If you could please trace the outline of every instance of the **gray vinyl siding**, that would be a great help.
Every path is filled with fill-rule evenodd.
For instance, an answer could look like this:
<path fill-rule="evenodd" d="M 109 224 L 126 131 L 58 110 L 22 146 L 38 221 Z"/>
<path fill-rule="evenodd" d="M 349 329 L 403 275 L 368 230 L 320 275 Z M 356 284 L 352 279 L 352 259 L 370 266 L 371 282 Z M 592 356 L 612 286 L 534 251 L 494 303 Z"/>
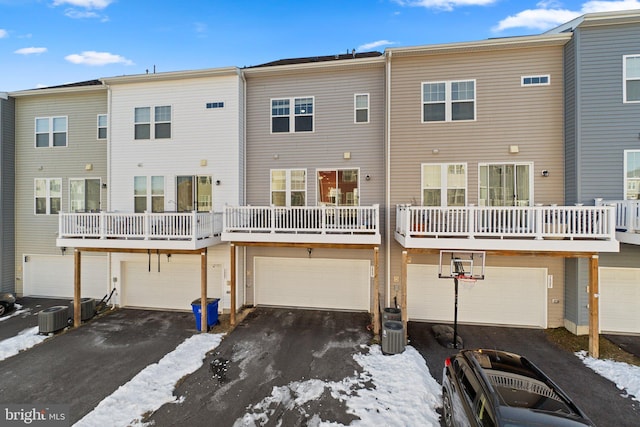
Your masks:
<path fill-rule="evenodd" d="M 22 292 L 22 264 L 25 254 L 61 254 L 61 250 L 55 246 L 58 228 L 58 215 L 34 215 L 34 178 L 62 178 L 62 211 L 69 211 L 69 178 L 100 178 L 103 184 L 107 182 L 107 141 L 97 139 L 97 114 L 107 114 L 107 89 L 95 89 L 90 91 L 26 96 L 16 98 L 16 196 L 15 206 L 16 220 L 16 232 L 15 263 L 18 293 Z M 67 147 L 35 148 L 35 117 L 68 116 Z M 101 192 L 101 207 L 106 210 L 106 189 Z M 89 171 L 84 169 L 87 163 L 92 163 L 93 169 Z M 72 256 L 72 251 L 67 251 L 68 256 Z"/>
<path fill-rule="evenodd" d="M 317 206 L 317 170 L 359 169 L 359 206 L 380 205 L 380 226 L 384 237 L 385 210 L 384 135 L 385 124 L 384 61 L 373 65 L 307 70 L 275 72 L 264 75 L 247 75 L 246 130 L 246 184 L 247 204 L 257 206 L 270 205 L 270 170 L 275 169 L 305 169 L 307 174 L 307 206 Z M 314 97 L 314 132 L 282 133 L 271 134 L 271 98 Z M 247 248 L 247 270 L 252 269 L 254 256 L 289 257 L 309 257 L 306 248 L 270 248 Z M 373 250 L 314 248 L 313 257 L 348 259 L 370 259 L 373 267 Z M 369 123 L 354 123 L 354 94 L 369 93 Z M 384 243 L 381 244 L 379 260 L 379 279 L 380 299 L 384 302 L 385 278 Z M 246 277 L 247 303 L 253 304 L 253 276 L 250 271 Z M 344 159 L 344 152 L 350 153 L 351 159 Z M 369 174 L 370 180 L 364 179 Z"/>
<path fill-rule="evenodd" d="M 640 104 L 623 104 L 623 55 L 640 54 L 640 25 L 620 25 L 608 27 L 596 27 L 578 28 L 576 33 L 579 49 L 577 53 L 578 66 L 577 71 L 578 81 L 576 103 L 578 107 L 578 174 L 577 179 L 580 183 L 577 196 L 578 201 L 593 204 L 593 198 L 616 199 L 624 198 L 623 153 L 625 149 L 640 149 L 638 138 L 638 122 L 640 118 Z"/>
<path fill-rule="evenodd" d="M 507 49 L 479 52 L 466 52 L 405 57 L 392 57 L 391 73 L 390 140 L 391 224 L 395 224 L 395 205 L 400 204 L 421 204 L 421 163 L 467 163 L 467 203 L 478 204 L 478 163 L 496 163 L 533 162 L 533 203 L 564 204 L 564 129 L 563 125 L 564 105 L 563 45 L 520 49 Z M 476 120 L 467 122 L 421 123 L 421 86 L 423 82 L 466 80 L 476 80 Z M 548 323 L 550 327 L 563 325 L 563 307 L 564 267 L 561 259 L 538 257 L 531 259 L 520 257 L 507 257 L 503 259 L 491 256 L 487 260 L 487 265 L 510 265 L 516 267 L 533 267 L 550 268 L 549 274 L 554 275 L 554 288 L 549 292 Z M 391 244 L 390 276 L 393 282 L 401 277 L 401 259 L 402 247 L 394 240 Z M 521 76 L 549 74 L 552 82 L 549 86 L 521 87 Z M 518 145 L 519 153 L 509 154 L 509 145 Z M 542 169 L 550 172 L 548 177 L 541 177 Z M 551 299 L 558 299 L 560 304 L 552 304 Z M 412 254 L 413 263 L 420 258 Z M 391 297 L 397 292 L 392 286 Z"/>
<path fill-rule="evenodd" d="M 15 139 L 14 127 L 15 121 L 15 104 L 12 98 L 5 99 L 0 96 L 0 237 L 0 292 L 15 292 L 14 245 L 14 213 L 15 175 L 14 161 Z"/>
<path fill-rule="evenodd" d="M 577 125 L 576 86 L 577 82 L 575 53 L 578 41 L 574 37 L 565 46 L 564 50 L 565 102 L 565 199 L 566 203 L 575 203 L 578 190 L 577 171 Z"/>

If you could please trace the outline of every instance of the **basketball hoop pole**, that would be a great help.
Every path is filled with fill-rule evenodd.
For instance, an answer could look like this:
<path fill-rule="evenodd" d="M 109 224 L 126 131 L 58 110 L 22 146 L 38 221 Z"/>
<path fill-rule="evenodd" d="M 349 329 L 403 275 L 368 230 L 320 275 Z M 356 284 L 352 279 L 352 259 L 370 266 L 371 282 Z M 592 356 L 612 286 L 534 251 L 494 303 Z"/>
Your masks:
<path fill-rule="evenodd" d="M 454 349 L 457 349 L 457 328 L 458 306 L 458 292 L 459 288 L 458 275 L 454 276 L 454 325 L 453 340 L 452 344 Z"/>

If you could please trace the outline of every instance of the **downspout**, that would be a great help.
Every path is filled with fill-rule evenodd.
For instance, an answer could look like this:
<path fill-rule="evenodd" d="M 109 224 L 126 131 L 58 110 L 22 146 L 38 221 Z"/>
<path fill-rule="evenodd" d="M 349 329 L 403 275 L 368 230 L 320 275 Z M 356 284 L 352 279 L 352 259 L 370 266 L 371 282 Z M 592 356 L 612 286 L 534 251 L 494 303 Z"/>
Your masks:
<path fill-rule="evenodd" d="M 111 192 L 112 184 L 111 179 L 112 175 L 111 168 L 112 161 L 111 160 L 111 152 L 112 144 L 111 146 L 112 130 L 112 94 L 110 86 L 103 81 L 102 84 L 107 88 L 107 166 L 107 212 L 111 207 Z M 108 282 L 108 289 L 113 295 L 113 290 L 115 290 L 117 281 L 114 280 L 112 263 L 113 263 L 112 251 L 107 252 L 108 276 L 107 278 Z M 116 291 L 116 297 L 113 305 L 116 306 L 116 300 L 119 306 L 119 293 Z"/>
<path fill-rule="evenodd" d="M 385 224 L 385 238 L 386 254 L 385 258 L 386 278 L 385 304 L 386 308 L 390 306 L 391 283 L 391 226 L 391 197 L 390 192 L 391 186 L 390 182 L 391 148 L 391 80 L 391 66 L 392 52 L 387 50 L 386 54 L 386 106 L 385 110 L 386 120 L 385 153 L 385 203 L 386 207 Z"/>
<path fill-rule="evenodd" d="M 247 189 L 246 180 L 246 169 L 247 147 L 246 141 L 247 129 L 246 131 L 247 125 L 246 115 L 247 107 L 247 83 L 245 75 L 242 69 L 238 69 L 238 74 L 242 80 L 243 90 L 242 96 L 243 100 L 242 111 L 242 159 L 242 184 L 243 188 L 242 193 L 242 198 L 240 201 L 241 205 L 246 205 L 246 193 Z M 241 275 L 243 283 L 243 304 L 246 304 L 247 298 L 246 291 L 247 293 L 247 285 L 246 287 L 247 279 L 246 274 L 247 270 L 246 266 L 247 256 L 246 252 L 248 248 L 245 246 L 241 246 L 242 250 L 242 258 L 241 265 L 243 266 Z M 236 284 L 236 293 L 237 291 L 237 282 Z"/>

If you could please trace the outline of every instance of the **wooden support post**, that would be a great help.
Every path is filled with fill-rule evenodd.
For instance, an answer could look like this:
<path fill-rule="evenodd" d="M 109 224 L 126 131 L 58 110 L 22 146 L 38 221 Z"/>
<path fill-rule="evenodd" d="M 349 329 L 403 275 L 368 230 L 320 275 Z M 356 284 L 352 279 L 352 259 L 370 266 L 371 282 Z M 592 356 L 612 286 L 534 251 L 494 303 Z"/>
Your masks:
<path fill-rule="evenodd" d="M 599 264 L 598 260 L 599 256 L 595 254 L 591 256 L 589 265 L 590 269 L 589 280 L 589 355 L 594 358 L 599 358 L 599 269 L 598 271 Z"/>
<path fill-rule="evenodd" d="M 379 294 L 379 279 L 378 275 L 379 269 L 379 247 L 374 247 L 374 275 L 373 279 L 374 283 L 373 310 L 373 327 L 374 337 L 378 338 L 380 335 L 380 317 Z"/>
<path fill-rule="evenodd" d="M 236 248 L 235 244 L 231 243 L 230 246 L 230 289 L 230 325 L 235 327 L 236 321 Z"/>
<path fill-rule="evenodd" d="M 401 283 L 401 289 L 400 304 L 402 320 L 404 330 L 405 340 L 405 345 L 408 341 L 408 337 L 407 324 L 408 320 L 407 307 L 407 281 L 408 259 L 408 255 L 407 251 L 402 251 Z"/>
<path fill-rule="evenodd" d="M 201 252 L 201 329 L 202 334 L 208 332 L 207 305 L 207 250 L 205 247 Z"/>
<path fill-rule="evenodd" d="M 81 324 L 81 253 L 79 249 L 75 248 L 74 251 L 74 306 L 73 315 L 74 323 L 74 327 L 79 327 Z"/>

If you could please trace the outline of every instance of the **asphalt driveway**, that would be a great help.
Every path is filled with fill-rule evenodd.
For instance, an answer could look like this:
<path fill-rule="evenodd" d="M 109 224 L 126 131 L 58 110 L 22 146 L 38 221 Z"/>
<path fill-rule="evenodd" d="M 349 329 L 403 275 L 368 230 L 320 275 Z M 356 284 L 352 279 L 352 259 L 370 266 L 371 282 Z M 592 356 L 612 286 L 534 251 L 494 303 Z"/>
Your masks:
<path fill-rule="evenodd" d="M 512 328 L 481 326 L 459 325 L 459 334 L 463 339 L 465 348 L 488 348 L 508 351 L 524 355 L 552 378 L 584 411 L 597 426 L 640 426 L 640 404 L 632 399 L 623 397 L 614 384 L 586 367 L 579 358 L 558 347 L 547 339 L 544 331 L 535 329 Z M 434 378 L 441 384 L 444 359 L 456 351 L 440 345 L 432 332 L 432 323 L 409 322 L 408 329 L 410 344 L 416 348 L 425 359 Z"/>

